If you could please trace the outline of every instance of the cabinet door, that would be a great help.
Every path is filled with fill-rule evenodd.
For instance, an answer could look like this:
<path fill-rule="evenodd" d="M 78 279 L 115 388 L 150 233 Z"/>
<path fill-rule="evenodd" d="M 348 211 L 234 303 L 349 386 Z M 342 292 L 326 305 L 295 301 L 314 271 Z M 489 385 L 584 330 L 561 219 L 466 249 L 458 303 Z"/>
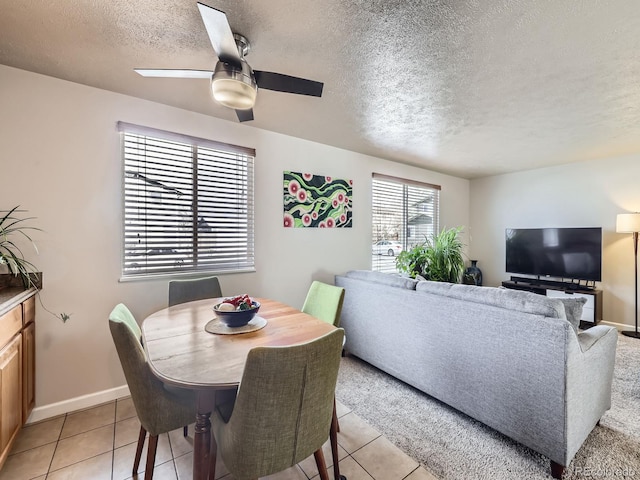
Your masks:
<path fill-rule="evenodd" d="M 546 293 L 548 297 L 561 298 L 567 298 L 576 297 L 585 298 L 586 302 L 583 307 L 581 318 L 582 321 L 592 323 L 596 323 L 595 306 L 595 302 L 596 294 L 579 293 L 567 292 L 556 290 L 548 289 Z"/>
<path fill-rule="evenodd" d="M 31 322 L 23 329 L 23 363 L 22 367 L 23 371 L 23 379 L 22 420 L 25 424 L 29 416 L 35 405 L 35 322 Z"/>
<path fill-rule="evenodd" d="M 22 425 L 22 335 L 16 335 L 0 352 L 0 462 L 4 461 L 8 453 L 7 448 L 19 431 Z"/>
<path fill-rule="evenodd" d="M 23 302 L 22 305 L 23 315 L 22 313 L 23 325 L 26 325 L 31 322 L 35 322 L 35 296 L 33 296 Z"/>

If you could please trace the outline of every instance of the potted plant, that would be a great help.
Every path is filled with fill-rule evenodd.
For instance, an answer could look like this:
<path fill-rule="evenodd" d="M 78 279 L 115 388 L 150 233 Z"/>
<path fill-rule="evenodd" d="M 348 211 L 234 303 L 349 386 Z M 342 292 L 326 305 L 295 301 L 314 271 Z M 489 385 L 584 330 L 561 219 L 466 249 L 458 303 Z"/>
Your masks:
<path fill-rule="evenodd" d="M 10 274 L 20 278 L 25 289 L 33 287 L 38 289 L 39 275 L 34 264 L 26 260 L 22 251 L 15 238 L 17 237 L 29 241 L 37 252 L 37 248 L 29 233 L 32 231 L 39 231 L 39 228 L 31 226 L 26 223 L 35 217 L 19 218 L 14 214 L 18 211 L 18 205 L 10 210 L 4 216 L 0 217 L 0 266 L 4 265 Z M 37 294 L 40 303 L 44 310 L 65 322 L 71 317 L 66 313 L 56 314 L 47 309 L 43 304 L 38 292 Z"/>
<path fill-rule="evenodd" d="M 463 245 L 459 238 L 462 227 L 444 229 L 440 232 L 435 234 L 432 239 L 426 237 L 424 242 L 400 253 L 396 260 L 396 265 L 399 271 L 408 275 L 413 278 L 419 275 L 427 280 L 455 283 L 459 283 L 464 269 L 464 263 L 462 251 Z"/>

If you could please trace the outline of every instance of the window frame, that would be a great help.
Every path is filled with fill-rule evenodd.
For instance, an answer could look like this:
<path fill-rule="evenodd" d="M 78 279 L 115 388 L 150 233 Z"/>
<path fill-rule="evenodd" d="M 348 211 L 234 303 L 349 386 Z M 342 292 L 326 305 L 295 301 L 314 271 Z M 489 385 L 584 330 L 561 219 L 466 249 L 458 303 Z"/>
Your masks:
<path fill-rule="evenodd" d="M 373 172 L 371 182 L 371 242 L 372 247 L 371 260 L 371 270 L 393 273 L 397 273 L 395 266 L 395 257 L 391 266 L 391 259 L 384 257 L 384 254 L 373 252 L 375 245 L 382 240 L 401 243 L 402 251 L 406 251 L 416 244 L 421 243 L 417 234 L 414 241 L 410 244 L 411 217 L 412 213 L 425 211 L 431 214 L 431 225 L 422 228 L 428 230 L 428 235 L 432 236 L 439 231 L 440 215 L 440 192 L 442 187 L 439 185 L 398 177 Z M 376 202 L 377 189 L 382 190 L 382 186 L 376 188 L 376 182 L 390 184 L 387 188 L 392 189 L 391 184 L 397 185 L 401 190 L 399 194 L 401 205 L 397 205 L 401 211 L 397 215 L 402 218 L 393 221 L 397 222 L 398 238 L 378 238 L 375 231 L 382 222 L 376 220 L 376 215 L 382 215 L 379 202 Z M 425 194 L 430 194 L 432 207 L 425 209 L 415 202 L 411 208 L 410 204 L 411 200 L 415 200 L 415 193 L 425 189 Z M 390 211 L 396 202 L 386 204 Z M 394 198 L 391 194 L 385 198 Z"/>
<path fill-rule="evenodd" d="M 120 282 L 165 278 L 186 277 L 212 273 L 217 275 L 252 272 L 256 271 L 255 252 L 255 149 L 134 124 L 118 121 L 117 126 L 121 139 L 120 153 L 122 190 L 121 195 L 121 206 L 122 216 L 120 236 L 121 247 Z M 144 253 L 145 266 L 137 273 L 127 266 L 128 256 L 133 249 L 127 245 L 127 223 L 132 217 L 127 217 L 127 163 L 125 147 L 127 134 L 150 138 L 161 142 L 174 143 L 191 150 L 191 168 L 192 174 L 189 195 L 192 207 L 188 215 L 186 224 L 192 224 L 195 230 L 191 230 L 191 247 L 179 246 L 179 251 L 192 248 L 194 253 L 188 260 L 194 263 L 190 266 L 184 267 L 164 266 L 155 272 L 152 265 L 147 264 L 150 254 Z M 223 265 L 224 262 L 213 260 L 197 263 L 204 250 L 204 243 L 212 252 L 222 244 L 212 234 L 213 240 L 206 241 L 198 232 L 198 222 L 206 208 L 199 209 L 202 200 L 199 196 L 200 182 L 210 180 L 212 176 L 199 175 L 198 170 L 207 159 L 208 165 L 224 169 L 220 159 L 235 155 L 237 163 L 244 165 L 244 170 L 236 168 L 229 171 L 230 175 L 244 174 L 241 178 L 245 191 L 239 196 L 247 202 L 228 202 L 233 208 L 242 205 L 246 221 L 237 223 L 246 227 L 236 232 L 244 232 L 245 239 L 241 244 L 246 251 L 246 255 L 240 255 L 241 260 L 236 267 Z M 149 240 L 148 229 L 158 224 L 150 222 L 143 227 L 145 250 Z M 180 242 L 186 242 L 185 238 L 175 239 L 175 244 L 165 248 L 176 249 Z M 159 157 L 145 156 L 143 162 L 155 163 Z M 169 243 L 165 237 L 159 237 L 153 240 Z M 212 196 L 220 202 L 220 195 Z M 180 207 L 174 207 L 176 212 L 180 212 Z M 206 219 L 220 219 L 215 216 Z M 211 194 L 213 188 L 205 192 Z M 185 155 L 182 160 L 189 157 Z"/>

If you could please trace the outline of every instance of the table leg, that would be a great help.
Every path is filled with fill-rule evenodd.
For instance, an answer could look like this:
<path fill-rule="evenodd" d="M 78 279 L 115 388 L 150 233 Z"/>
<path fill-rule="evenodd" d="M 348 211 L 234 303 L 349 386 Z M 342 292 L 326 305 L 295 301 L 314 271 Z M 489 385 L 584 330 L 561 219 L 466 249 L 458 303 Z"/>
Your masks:
<path fill-rule="evenodd" d="M 197 409 L 194 438 L 193 469 L 193 480 L 207 480 L 209 475 L 210 454 L 211 442 L 211 427 L 210 418 L 215 402 L 215 392 L 203 391 L 198 391 L 197 396 Z"/>

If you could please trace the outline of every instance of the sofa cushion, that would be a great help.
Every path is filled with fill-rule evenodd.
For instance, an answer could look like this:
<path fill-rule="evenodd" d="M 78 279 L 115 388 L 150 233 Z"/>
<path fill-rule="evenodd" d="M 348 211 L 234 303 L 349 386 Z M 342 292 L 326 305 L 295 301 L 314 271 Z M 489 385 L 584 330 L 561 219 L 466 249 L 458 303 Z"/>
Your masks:
<path fill-rule="evenodd" d="M 572 297 L 568 298 L 558 298 L 563 303 L 565 310 L 565 314 L 567 319 L 577 333 L 579 327 L 583 309 L 584 304 L 587 302 L 587 299 L 583 297 Z"/>
<path fill-rule="evenodd" d="M 389 286 L 407 289 L 415 291 L 418 281 L 412 278 L 404 277 L 394 274 L 390 274 L 376 271 L 362 270 L 353 270 L 346 273 L 345 276 L 349 278 L 357 279 L 382 284 Z"/>
<path fill-rule="evenodd" d="M 562 302 L 558 299 L 523 291 L 509 289 L 458 284 L 454 284 L 443 282 L 421 281 L 416 287 L 417 291 L 441 295 L 452 298 L 509 309 L 525 313 L 541 315 L 552 318 L 566 319 L 565 308 Z"/>

